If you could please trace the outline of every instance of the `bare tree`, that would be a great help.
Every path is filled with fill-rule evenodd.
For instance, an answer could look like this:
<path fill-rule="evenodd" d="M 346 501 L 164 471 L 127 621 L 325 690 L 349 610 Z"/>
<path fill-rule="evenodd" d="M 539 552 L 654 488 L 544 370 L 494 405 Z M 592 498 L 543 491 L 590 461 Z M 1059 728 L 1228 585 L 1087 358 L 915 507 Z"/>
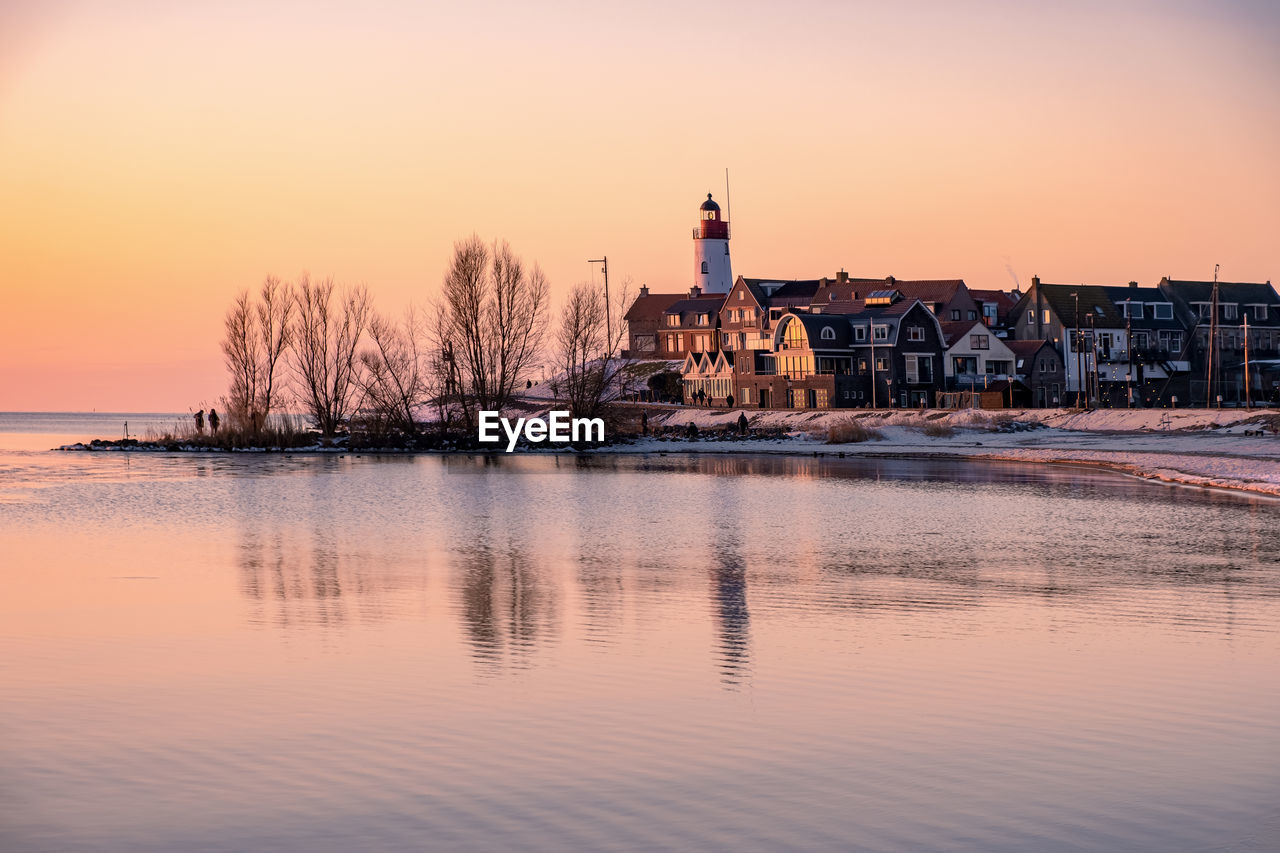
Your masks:
<path fill-rule="evenodd" d="M 339 294 L 331 277 L 314 283 L 305 274 L 295 290 L 296 315 L 292 333 L 293 370 L 303 403 L 324 437 L 332 437 L 356 407 L 358 350 L 370 312 L 370 298 L 366 287 L 345 288 Z"/>
<path fill-rule="evenodd" d="M 557 375 L 550 384 L 557 399 L 563 397 L 575 417 L 595 417 L 601 415 L 607 405 L 625 395 L 631 374 L 628 361 L 620 356 L 626 334 L 621 309 L 629 302 L 629 281 L 625 279 L 619 295 L 610 303 L 594 285 L 582 282 L 574 287 L 562 311 L 555 335 Z"/>
<path fill-rule="evenodd" d="M 290 321 L 293 309 L 291 287 L 274 276 L 268 276 L 264 281 L 255 304 L 247 290 L 241 293 L 228 311 L 225 321 L 225 334 L 222 346 L 232 384 L 223 403 L 224 410 L 235 426 L 257 433 L 265 426 L 268 417 L 279 402 L 278 366 L 290 340 Z"/>
<path fill-rule="evenodd" d="M 258 378 L 259 387 L 252 415 L 252 422 L 255 433 L 264 427 L 271 412 L 279 405 L 280 384 L 277 380 L 278 368 L 291 343 L 294 306 L 293 286 L 269 275 L 263 282 L 257 307 L 257 323 L 261 346 L 261 365 Z"/>
<path fill-rule="evenodd" d="M 505 241 L 497 241 L 490 248 L 475 235 L 454 245 L 454 256 L 446 273 L 432 328 L 432 344 L 443 360 L 448 399 L 460 410 L 467 429 L 472 429 L 478 410 L 500 410 L 511 401 L 516 384 L 530 372 L 547 328 L 549 287 L 546 277 L 536 264 L 528 270 Z"/>
<path fill-rule="evenodd" d="M 261 338 L 257 328 L 257 317 L 249 293 L 246 289 L 240 293 L 227 313 L 224 323 L 225 331 L 222 347 L 231 381 L 229 391 L 223 402 L 224 412 L 231 425 L 242 428 L 250 427 L 258 395 L 259 373 L 262 362 Z"/>
<path fill-rule="evenodd" d="M 423 353 L 425 330 L 419 314 L 411 307 L 399 323 L 376 313 L 369 322 L 367 336 L 372 345 L 361 353 L 362 370 L 360 381 L 366 403 L 384 424 L 408 435 L 416 433 L 415 409 L 426 402 L 430 388 L 430 370 Z"/>

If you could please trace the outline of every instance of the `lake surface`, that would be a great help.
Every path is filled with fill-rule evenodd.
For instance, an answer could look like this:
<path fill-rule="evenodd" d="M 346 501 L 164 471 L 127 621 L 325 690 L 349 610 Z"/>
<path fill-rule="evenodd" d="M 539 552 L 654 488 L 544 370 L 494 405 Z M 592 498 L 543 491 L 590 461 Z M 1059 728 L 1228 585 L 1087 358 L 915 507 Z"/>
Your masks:
<path fill-rule="evenodd" d="M 755 457 L 449 457 L 0 453 L 0 851 L 695 850 L 1277 850 L 1280 839 L 1280 504 L 1263 499 L 1159 485 L 1078 469 L 945 462 Z"/>

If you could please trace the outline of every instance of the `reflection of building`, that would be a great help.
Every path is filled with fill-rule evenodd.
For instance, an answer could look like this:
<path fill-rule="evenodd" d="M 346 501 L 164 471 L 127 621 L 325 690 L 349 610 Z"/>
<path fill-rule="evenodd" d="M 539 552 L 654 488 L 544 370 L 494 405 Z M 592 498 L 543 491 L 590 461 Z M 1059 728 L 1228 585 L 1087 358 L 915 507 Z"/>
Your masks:
<path fill-rule="evenodd" d="M 712 554 L 712 591 L 719 631 L 719 655 L 722 682 L 730 686 L 739 684 L 750 678 L 750 618 L 747 601 L 747 586 L 745 565 L 733 520 L 727 520 L 717 527 L 717 535 Z"/>

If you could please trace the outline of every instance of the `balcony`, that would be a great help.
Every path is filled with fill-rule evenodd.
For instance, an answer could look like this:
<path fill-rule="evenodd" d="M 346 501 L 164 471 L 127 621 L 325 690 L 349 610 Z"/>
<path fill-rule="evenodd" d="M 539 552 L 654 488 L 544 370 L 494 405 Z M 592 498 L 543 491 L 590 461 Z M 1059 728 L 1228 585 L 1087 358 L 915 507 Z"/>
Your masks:
<path fill-rule="evenodd" d="M 703 239 L 730 239 L 730 228 L 729 223 L 725 222 L 724 225 L 724 237 L 703 237 L 701 226 L 694 227 L 692 230 L 692 236 L 694 240 Z"/>

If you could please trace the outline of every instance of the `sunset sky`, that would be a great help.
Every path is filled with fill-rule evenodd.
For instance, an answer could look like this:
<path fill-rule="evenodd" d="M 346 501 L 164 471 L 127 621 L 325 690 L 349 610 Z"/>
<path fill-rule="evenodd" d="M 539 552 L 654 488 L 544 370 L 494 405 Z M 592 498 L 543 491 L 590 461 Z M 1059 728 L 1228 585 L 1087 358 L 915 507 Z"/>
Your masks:
<path fill-rule="evenodd" d="M 382 311 L 396 312 L 435 293 L 454 240 L 470 234 L 504 238 L 548 271 L 557 297 L 593 273 L 585 259 L 608 254 L 613 276 L 673 292 L 690 286 L 696 208 L 709 190 L 722 198 L 725 167 L 731 168 L 734 272 L 756 276 L 817 277 L 844 268 L 857 276 L 962 277 L 973 287 L 1013 287 L 1014 279 L 1154 284 L 1162 275 L 1208 279 L 1216 262 L 1230 281 L 1280 281 L 1280 12 L 1268 1 L 1033 4 L 1018 2 L 559 3 L 83 2 L 5 0 L 0 9 L 0 410 L 178 411 L 216 404 L 226 385 L 219 345 L 223 313 L 237 292 L 272 273 L 289 278 L 303 271 L 369 285 Z"/>

